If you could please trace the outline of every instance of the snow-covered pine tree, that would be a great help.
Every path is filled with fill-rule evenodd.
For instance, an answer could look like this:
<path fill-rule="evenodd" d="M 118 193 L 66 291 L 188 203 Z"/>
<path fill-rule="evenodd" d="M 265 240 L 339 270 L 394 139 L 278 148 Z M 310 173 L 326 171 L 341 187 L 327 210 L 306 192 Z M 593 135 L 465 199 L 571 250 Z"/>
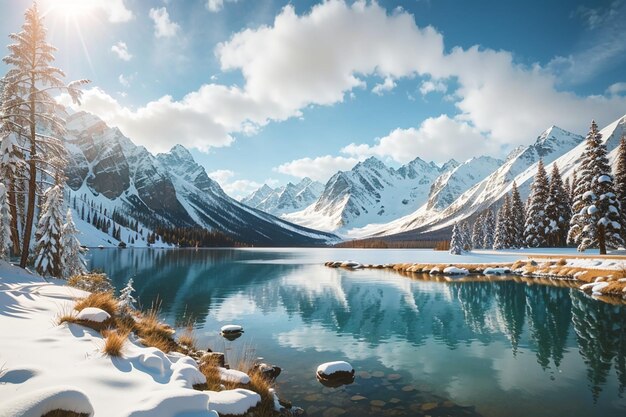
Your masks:
<path fill-rule="evenodd" d="M 458 222 L 455 222 L 453 228 L 449 252 L 454 255 L 458 255 L 462 254 L 463 250 L 462 233 L 460 225 Z"/>
<path fill-rule="evenodd" d="M 124 288 L 120 292 L 119 300 L 118 304 L 122 312 L 126 312 L 131 311 L 136 309 L 136 300 L 132 295 L 135 290 L 133 286 L 133 278 L 130 278 L 128 282 Z"/>
<path fill-rule="evenodd" d="M 471 251 L 472 249 L 472 234 L 470 226 L 468 221 L 463 221 L 461 224 L 462 235 L 463 249 L 466 251 Z"/>
<path fill-rule="evenodd" d="M 597 246 L 600 250 L 600 254 L 606 254 L 607 247 L 618 247 L 623 245 L 620 222 L 621 218 L 619 206 L 614 189 L 613 180 L 607 156 L 607 150 L 596 123 L 592 121 L 591 127 L 586 139 L 586 145 L 582 155 L 578 173 L 578 177 L 573 206 L 573 215 L 571 220 L 568 241 L 577 244 L 580 252 L 588 248 Z"/>
<path fill-rule="evenodd" d="M 626 241 L 626 135 L 621 138 L 616 159 L 615 180 L 615 190 L 618 202 L 620 203 L 621 223 L 621 233 L 622 239 Z"/>
<path fill-rule="evenodd" d="M 40 214 L 37 231 L 36 230 L 35 267 L 38 273 L 43 276 L 48 276 L 59 277 L 63 268 L 61 255 L 62 249 L 61 242 L 61 238 L 63 223 L 63 192 L 62 185 L 58 184 L 47 189 L 44 194 L 44 202 Z"/>
<path fill-rule="evenodd" d="M 495 231 L 495 216 L 492 209 L 490 208 L 485 211 L 483 219 L 483 243 L 482 247 L 486 249 L 492 249 L 493 247 Z"/>
<path fill-rule="evenodd" d="M 74 223 L 71 209 L 67 209 L 66 222 L 62 227 L 61 242 L 61 262 L 62 268 L 61 275 L 65 280 L 77 275 L 84 273 L 86 269 L 82 256 L 82 251 L 83 251 L 77 238 L 79 232 Z"/>
<path fill-rule="evenodd" d="M 8 261 L 11 244 L 11 216 L 8 199 L 8 189 L 4 184 L 0 182 L 0 260 Z"/>
<path fill-rule="evenodd" d="M 549 184 L 543 161 L 540 159 L 535 177 L 531 189 L 528 205 L 526 209 L 526 221 L 524 231 L 525 242 L 528 247 L 542 247 L 546 245 L 546 229 L 547 225 L 546 216 L 546 208 L 549 192 Z"/>
<path fill-rule="evenodd" d="M 554 163 L 551 174 L 549 192 L 548 198 L 545 210 L 546 218 L 546 241 L 548 246 L 553 247 L 562 247 L 566 245 L 571 215 L 571 207 L 568 194 L 563 184 L 562 178 L 556 163 Z"/>
<path fill-rule="evenodd" d="M 473 224 L 471 242 L 472 240 L 472 247 L 475 249 L 479 249 L 483 248 L 483 242 L 484 238 L 483 231 L 483 215 L 481 212 L 478 216 Z"/>
<path fill-rule="evenodd" d="M 566 194 L 568 203 L 569 203 L 571 209 L 571 179 L 567 179 L 563 181 L 563 188 Z"/>
<path fill-rule="evenodd" d="M 572 207 L 574 203 L 575 194 L 577 185 L 578 185 L 577 171 L 573 170 L 570 187 L 570 200 Z"/>
<path fill-rule="evenodd" d="M 59 138 L 63 134 L 64 124 L 57 111 L 59 105 L 52 96 L 53 91 L 66 91 L 75 103 L 79 103 L 81 94 L 80 87 L 88 82 L 87 80 L 75 81 L 66 86 L 61 79 L 65 75 L 60 69 L 53 66 L 55 48 L 46 42 L 47 30 L 44 25 L 36 1 L 25 13 L 25 20 L 21 32 L 8 35 L 13 42 L 8 46 L 9 55 L 2 59 L 9 68 L 3 79 L 3 90 L 1 107 L 2 123 L 12 132 L 25 139 L 28 159 L 26 210 L 20 266 L 26 267 L 28 259 L 35 213 L 37 188 L 44 172 L 61 171 L 62 167 L 51 166 L 50 160 L 63 160 L 65 151 L 61 141 L 41 132 L 48 131 Z M 40 154 L 47 156 L 40 158 Z"/>
<path fill-rule="evenodd" d="M 510 202 L 509 195 L 505 194 L 503 205 L 500 208 L 497 213 L 496 222 L 495 236 L 493 244 L 493 249 L 499 250 L 500 249 L 506 249 L 510 247 L 510 236 L 509 238 L 510 227 L 509 223 L 511 210 L 510 209 Z"/>
<path fill-rule="evenodd" d="M 512 185 L 511 200 L 510 202 L 511 206 L 511 218 L 509 235 L 510 237 L 510 243 L 509 247 L 514 248 L 521 248 L 525 246 L 524 235 L 524 228 L 526 219 L 525 214 L 525 207 L 520 195 L 516 182 L 514 181 Z"/>

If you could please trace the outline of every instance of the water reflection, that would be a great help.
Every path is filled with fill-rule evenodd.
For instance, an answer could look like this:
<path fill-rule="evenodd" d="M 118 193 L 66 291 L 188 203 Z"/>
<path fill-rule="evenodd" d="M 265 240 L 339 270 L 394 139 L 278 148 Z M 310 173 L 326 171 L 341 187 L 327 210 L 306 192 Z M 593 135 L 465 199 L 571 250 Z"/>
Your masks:
<path fill-rule="evenodd" d="M 192 317 L 199 329 L 216 328 L 230 320 L 250 320 L 243 325 L 252 333 L 257 329 L 271 329 L 267 337 L 254 340 L 264 349 L 271 350 L 284 361 L 296 361 L 292 350 L 318 355 L 320 360 L 339 355 L 370 367 L 379 366 L 408 373 L 415 380 L 429 379 L 440 391 L 493 411 L 513 402 L 519 410 L 510 410 L 509 415 L 522 415 L 529 411 L 542 416 L 532 405 L 533 401 L 544 402 L 574 415 L 620 415 L 626 411 L 626 402 L 622 397 L 626 383 L 626 311 L 624 307 L 599 302 L 574 289 L 522 284 L 510 281 L 455 283 L 441 283 L 413 280 L 388 271 L 347 271 L 319 266 L 324 259 L 314 263 L 302 262 L 302 254 L 276 251 L 206 250 L 200 251 L 120 250 L 92 252 L 91 266 L 109 272 L 117 288 L 122 288 L 129 277 L 134 276 L 138 299 L 146 306 L 159 297 L 164 315 L 173 323 Z"/>

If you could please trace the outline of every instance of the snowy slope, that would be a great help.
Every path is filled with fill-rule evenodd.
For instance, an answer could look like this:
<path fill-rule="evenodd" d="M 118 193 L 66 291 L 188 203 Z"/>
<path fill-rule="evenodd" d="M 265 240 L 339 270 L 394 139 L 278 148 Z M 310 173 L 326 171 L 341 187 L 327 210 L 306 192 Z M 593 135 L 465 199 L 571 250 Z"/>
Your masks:
<path fill-rule="evenodd" d="M 257 190 L 241 200 L 241 202 L 251 207 L 276 216 L 302 210 L 317 200 L 324 188 L 324 185 L 305 176 L 299 183 L 294 184 L 290 182 L 285 186 L 278 187 L 273 189 L 265 184 Z"/>
<path fill-rule="evenodd" d="M 511 191 L 513 180 L 517 183 L 523 199 L 527 198 L 537 167 L 538 160 L 542 158 L 549 173 L 552 163 L 556 163 L 565 179 L 569 179 L 578 165 L 585 146 L 584 138 L 553 126 L 540 135 L 534 144 L 524 148 L 519 148 L 512 152 L 500 168 L 457 198 L 453 203 L 435 216 L 423 216 L 423 212 L 417 212 L 386 225 L 379 225 L 368 230 L 370 235 L 391 235 L 409 232 L 413 234 L 432 232 L 450 227 L 455 222 L 469 217 L 495 204 L 497 205 L 504 194 Z M 626 115 L 601 130 L 603 138 L 610 152 L 609 158 L 611 162 L 615 159 L 616 148 L 620 138 L 626 131 Z"/>
<path fill-rule="evenodd" d="M 459 164 L 455 161 L 450 161 L 441 168 L 432 162 L 428 163 L 418 158 L 397 169 L 389 167 L 375 157 L 371 157 L 359 163 L 350 171 L 340 171 L 329 180 L 317 201 L 302 211 L 282 216 L 287 220 L 316 229 L 344 233 L 353 228 L 392 220 L 410 213 L 427 201 L 432 183 L 444 172 L 453 169 Z"/>
<path fill-rule="evenodd" d="M 83 215 L 84 207 L 96 211 L 99 219 L 102 215 L 108 220 L 112 219 L 114 212 L 131 223 L 139 222 L 138 230 L 122 229 L 122 240 L 132 238 L 141 230 L 147 235 L 151 230 L 160 225 L 175 227 L 203 227 L 224 232 L 240 241 L 256 245 L 317 245 L 336 239 L 333 235 L 319 232 L 291 224 L 272 216 L 250 208 L 227 196 L 216 182 L 210 179 L 203 168 L 194 161 L 192 155 L 183 147 L 177 144 L 169 153 L 153 156 L 144 147 L 136 146 L 116 128 L 111 128 L 95 116 L 82 112 L 66 116 L 67 124 L 66 146 L 70 155 L 67 173 L 70 199 L 78 199 L 75 210 L 87 221 L 87 214 Z M 104 245 L 117 245 L 117 241 L 99 235 L 96 229 L 88 231 L 82 230 L 89 225 L 86 221 L 79 225 L 84 234 L 83 240 L 96 242 L 107 241 Z M 137 247 L 143 245 L 135 239 Z"/>

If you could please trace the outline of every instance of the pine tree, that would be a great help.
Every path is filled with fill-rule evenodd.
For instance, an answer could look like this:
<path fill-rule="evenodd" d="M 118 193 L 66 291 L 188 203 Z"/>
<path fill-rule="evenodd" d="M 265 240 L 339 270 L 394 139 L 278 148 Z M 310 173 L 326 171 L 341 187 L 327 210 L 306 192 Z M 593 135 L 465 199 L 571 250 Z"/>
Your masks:
<path fill-rule="evenodd" d="M 493 248 L 495 229 L 495 217 L 492 209 L 490 208 L 485 211 L 483 219 L 483 248 L 487 249 L 491 249 Z"/>
<path fill-rule="evenodd" d="M 58 277 L 61 275 L 62 268 L 61 251 L 62 251 L 61 240 L 63 221 L 62 222 L 63 194 L 62 185 L 58 184 L 47 189 L 44 195 L 44 203 L 41 210 L 36 235 L 35 262 L 35 268 L 40 275 Z"/>
<path fill-rule="evenodd" d="M 622 136 L 618 150 L 616 159 L 615 182 L 615 190 L 618 203 L 619 201 L 621 216 L 621 233 L 622 239 L 626 241 L 626 136 Z"/>
<path fill-rule="evenodd" d="M 64 161 L 64 148 L 61 141 L 51 136 L 40 133 L 46 128 L 59 138 L 64 132 L 63 120 L 58 116 L 59 105 L 51 95 L 54 90 L 67 92 L 75 103 L 79 103 L 81 94 L 79 87 L 89 82 L 85 80 L 77 81 L 65 85 L 61 79 L 65 75 L 61 70 L 53 66 L 55 48 L 46 42 L 46 29 L 36 3 L 25 11 L 25 21 L 21 32 L 8 35 L 14 43 L 8 46 L 9 55 L 2 60 L 10 68 L 3 79 L 3 92 L 1 106 L 2 122 L 9 130 L 27 141 L 26 147 L 28 151 L 28 167 L 27 208 L 24 229 L 20 264 L 22 268 L 26 267 L 28 259 L 35 212 L 38 181 L 46 171 L 62 171 L 64 167 L 52 165 L 51 161 Z M 45 159 L 38 156 L 45 155 Z"/>
<path fill-rule="evenodd" d="M 135 290 L 133 286 L 133 278 L 130 278 L 128 282 L 124 288 L 120 292 L 119 300 L 118 304 L 122 312 L 126 312 L 131 311 L 136 309 L 136 300 L 132 295 Z"/>
<path fill-rule="evenodd" d="M 575 169 L 572 174 L 570 189 L 570 201 L 572 206 L 573 206 L 575 195 L 575 193 L 578 183 L 577 173 Z"/>
<path fill-rule="evenodd" d="M 545 211 L 546 215 L 546 241 L 548 246 L 553 247 L 562 247 L 566 245 L 567 237 L 571 215 L 571 207 L 568 194 L 563 184 L 562 178 L 556 163 L 554 163 L 550 179 L 549 195 L 548 197 Z"/>
<path fill-rule="evenodd" d="M 532 185 L 526 212 L 526 221 L 524 230 L 524 234 L 526 245 L 530 247 L 542 247 L 546 245 L 546 233 L 547 225 L 545 212 L 549 193 L 549 185 L 547 176 L 544 165 L 541 159 L 538 164 L 537 172 Z"/>
<path fill-rule="evenodd" d="M 606 254 L 607 247 L 618 247 L 623 244 L 620 222 L 621 218 L 619 206 L 614 189 L 613 179 L 608 161 L 606 145 L 604 144 L 596 123 L 592 121 L 591 127 L 586 139 L 586 144 L 580 163 L 573 207 L 573 215 L 571 220 L 568 241 L 577 244 L 579 252 L 591 247 L 599 247 L 601 254 Z"/>
<path fill-rule="evenodd" d="M 466 251 L 471 251 L 472 249 L 472 235 L 470 227 L 468 221 L 463 221 L 461 224 L 462 235 L 463 249 Z"/>
<path fill-rule="evenodd" d="M 509 195 L 505 194 L 504 200 L 503 204 L 498 211 L 497 216 L 496 222 L 495 237 L 493 245 L 493 249 L 497 250 L 510 248 L 510 238 L 509 234 L 510 230 L 510 226 L 509 224 L 511 211 L 510 206 L 510 202 Z"/>
<path fill-rule="evenodd" d="M 525 246 L 524 235 L 524 230 L 526 219 L 525 212 L 526 212 L 524 204 L 522 200 L 515 180 L 512 185 L 511 200 L 511 218 L 509 235 L 510 237 L 510 248 L 521 248 Z"/>
<path fill-rule="evenodd" d="M 0 260 L 8 261 L 9 257 L 11 242 L 11 214 L 8 199 L 8 189 L 4 184 L 0 182 Z"/>
<path fill-rule="evenodd" d="M 482 212 L 476 219 L 473 226 L 472 233 L 472 247 L 475 249 L 479 249 L 483 248 L 484 235 L 483 232 L 483 217 Z"/>
<path fill-rule="evenodd" d="M 70 277 L 84 273 L 86 269 L 82 256 L 83 251 L 77 238 L 79 232 L 74 223 L 71 209 L 67 209 L 66 221 L 62 228 L 61 243 L 62 243 L 61 262 L 62 267 L 61 276 L 66 279 L 69 279 Z"/>
<path fill-rule="evenodd" d="M 453 229 L 449 252 L 454 255 L 458 255 L 462 254 L 463 250 L 462 234 L 461 229 L 459 223 L 455 222 L 453 228 Z"/>
<path fill-rule="evenodd" d="M 19 196 L 23 195 L 23 191 L 21 173 L 24 169 L 23 153 L 16 135 L 10 132 L 5 124 L 0 129 L 0 136 L 2 140 L 0 144 L 0 178 L 4 178 L 4 183 L 7 188 L 7 195 L 11 217 L 11 238 L 14 254 L 19 255 L 21 251 L 19 225 L 20 221 L 17 207 L 21 205 L 18 201 Z"/>

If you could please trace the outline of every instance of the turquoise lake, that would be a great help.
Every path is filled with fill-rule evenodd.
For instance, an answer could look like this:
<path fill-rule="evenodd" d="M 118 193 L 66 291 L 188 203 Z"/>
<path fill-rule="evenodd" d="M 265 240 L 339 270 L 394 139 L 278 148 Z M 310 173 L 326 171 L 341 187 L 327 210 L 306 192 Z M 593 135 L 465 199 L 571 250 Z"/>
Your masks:
<path fill-rule="evenodd" d="M 276 383 L 280 396 L 305 409 L 310 416 L 505 416 L 509 417 L 568 416 L 626 416 L 626 307 L 597 301 L 575 289 L 506 281 L 461 283 L 434 282 L 418 275 L 409 277 L 387 270 L 346 270 L 323 267 L 324 261 L 350 259 L 365 262 L 427 262 L 429 251 L 407 250 L 269 249 L 234 249 L 168 250 L 149 249 L 91 250 L 88 255 L 89 267 L 107 272 L 118 290 L 133 276 L 138 300 L 145 308 L 158 300 L 164 320 L 173 325 L 193 320 L 201 348 L 224 351 L 233 364 L 244 351 L 254 348 L 258 357 L 284 368 Z M 354 384 L 335 389 L 323 387 L 314 376 L 319 363 L 345 359 L 358 371 Z M 219 335 L 221 325 L 240 324 L 246 331 L 241 338 L 229 342 Z"/>

